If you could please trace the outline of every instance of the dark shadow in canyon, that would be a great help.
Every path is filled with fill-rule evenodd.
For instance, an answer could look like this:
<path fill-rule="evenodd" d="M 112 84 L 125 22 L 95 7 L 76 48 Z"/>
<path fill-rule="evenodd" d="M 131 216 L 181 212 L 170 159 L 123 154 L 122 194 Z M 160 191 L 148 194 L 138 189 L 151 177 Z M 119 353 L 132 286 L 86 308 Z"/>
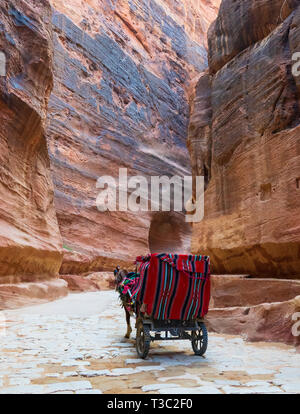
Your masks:
<path fill-rule="evenodd" d="M 169 212 L 158 212 L 153 214 L 150 225 L 149 232 L 149 249 L 151 253 L 190 253 L 190 245 L 192 229 L 189 223 L 185 222 L 185 217 L 183 213 Z"/>

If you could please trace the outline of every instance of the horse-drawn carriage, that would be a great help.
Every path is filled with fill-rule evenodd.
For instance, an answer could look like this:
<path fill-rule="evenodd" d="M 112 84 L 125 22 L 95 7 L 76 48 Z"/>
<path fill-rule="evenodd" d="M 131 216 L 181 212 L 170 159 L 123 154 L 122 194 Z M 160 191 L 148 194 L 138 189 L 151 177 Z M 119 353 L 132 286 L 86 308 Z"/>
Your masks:
<path fill-rule="evenodd" d="M 133 311 L 136 316 L 136 348 L 138 355 L 142 358 L 147 358 L 151 341 L 176 340 L 190 340 L 195 354 L 202 355 L 206 352 L 208 340 L 207 331 L 203 318 L 208 311 L 210 296 L 210 270 L 209 257 L 196 255 L 153 254 L 143 257 L 136 258 L 137 272 L 128 276 L 126 288 L 123 292 L 123 297 L 127 297 L 127 305 L 124 305 L 126 312 Z"/>

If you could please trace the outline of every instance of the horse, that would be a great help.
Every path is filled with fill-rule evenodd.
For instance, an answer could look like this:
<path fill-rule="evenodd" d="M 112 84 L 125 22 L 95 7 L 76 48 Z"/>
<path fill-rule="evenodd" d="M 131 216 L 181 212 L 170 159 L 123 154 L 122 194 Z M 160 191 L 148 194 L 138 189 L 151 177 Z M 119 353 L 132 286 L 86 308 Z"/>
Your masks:
<path fill-rule="evenodd" d="M 119 291 L 120 295 L 120 299 L 123 307 L 125 311 L 126 322 L 127 326 L 127 330 L 125 336 L 125 338 L 129 339 L 132 331 L 130 320 L 130 316 L 134 315 L 133 314 L 133 310 L 131 310 L 131 299 L 128 293 L 124 294 L 119 290 L 119 288 L 129 272 L 125 269 L 121 269 L 117 274 L 115 279 L 116 287 L 116 291 Z"/>

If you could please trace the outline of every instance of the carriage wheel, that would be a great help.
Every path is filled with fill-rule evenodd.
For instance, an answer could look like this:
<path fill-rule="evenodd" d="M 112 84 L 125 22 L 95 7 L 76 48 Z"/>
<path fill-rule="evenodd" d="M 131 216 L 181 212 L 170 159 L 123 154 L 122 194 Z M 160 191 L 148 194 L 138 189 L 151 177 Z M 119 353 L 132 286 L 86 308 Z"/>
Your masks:
<path fill-rule="evenodd" d="M 207 349 L 208 343 L 208 336 L 207 329 L 204 323 L 203 322 L 199 324 L 199 330 L 195 331 L 192 332 L 192 338 L 191 343 L 192 341 L 192 347 L 195 354 L 196 355 L 200 356 L 204 355 Z"/>
<path fill-rule="evenodd" d="M 150 331 L 149 326 L 145 325 L 141 322 L 140 322 L 137 327 L 136 342 L 136 349 L 139 356 L 143 359 L 147 357 L 150 347 L 151 338 L 150 337 Z"/>

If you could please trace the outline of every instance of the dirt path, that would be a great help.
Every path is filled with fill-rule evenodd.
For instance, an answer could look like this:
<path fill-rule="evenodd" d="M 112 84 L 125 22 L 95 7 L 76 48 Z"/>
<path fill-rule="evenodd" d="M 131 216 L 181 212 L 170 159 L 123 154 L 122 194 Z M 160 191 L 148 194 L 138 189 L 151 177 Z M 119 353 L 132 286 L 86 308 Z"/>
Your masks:
<path fill-rule="evenodd" d="M 4 312 L 6 320 L 6 330 L 0 331 L 0 393 L 139 393 L 144 392 L 167 393 L 300 393 L 300 355 L 290 346 L 271 344 L 248 344 L 238 337 L 210 334 L 208 350 L 204 359 L 194 356 L 189 341 L 156 343 L 151 345 L 149 357 L 146 361 L 138 360 L 134 346 L 134 340 L 125 340 L 123 336 L 126 329 L 125 319 L 115 291 L 90 293 L 72 294 L 61 300 L 31 307 Z"/>

